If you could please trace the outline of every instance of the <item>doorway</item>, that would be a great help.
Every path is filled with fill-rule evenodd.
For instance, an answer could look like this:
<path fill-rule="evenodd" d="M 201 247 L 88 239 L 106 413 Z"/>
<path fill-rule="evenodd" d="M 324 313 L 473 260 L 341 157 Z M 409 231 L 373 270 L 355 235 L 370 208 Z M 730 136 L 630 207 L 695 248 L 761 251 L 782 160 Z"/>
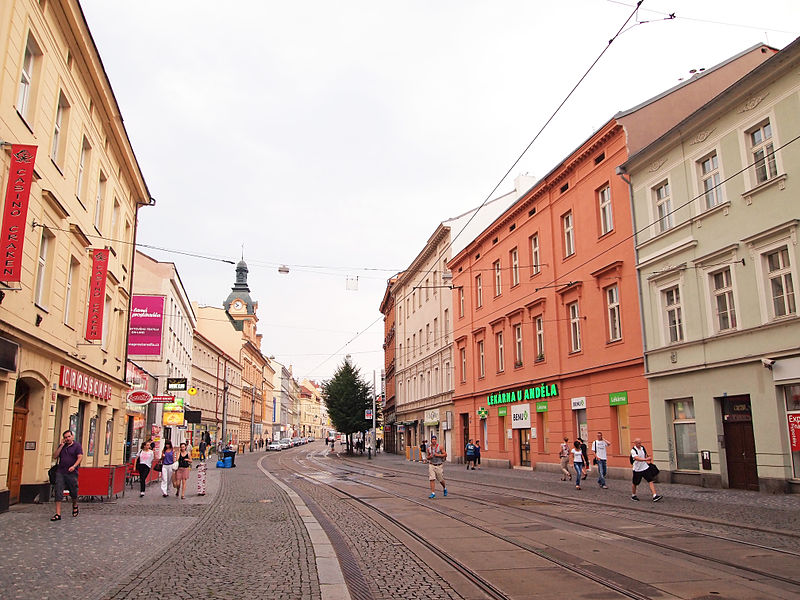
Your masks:
<path fill-rule="evenodd" d="M 722 397 L 723 426 L 729 487 L 754 491 L 759 491 L 758 476 L 750 399 L 748 395 Z"/>
<path fill-rule="evenodd" d="M 30 393 L 30 389 L 24 381 L 18 380 L 16 386 L 11 435 L 10 457 L 7 483 L 9 490 L 9 504 L 15 504 L 19 502 L 23 466 L 25 438 L 27 425 L 28 407 L 28 401 Z"/>
<path fill-rule="evenodd" d="M 520 466 L 531 467 L 530 454 L 530 435 L 531 431 L 528 427 L 523 429 L 519 429 L 519 431 Z"/>
<path fill-rule="evenodd" d="M 461 423 L 461 427 L 463 438 L 461 448 L 464 452 L 469 440 L 469 413 L 460 413 Z"/>

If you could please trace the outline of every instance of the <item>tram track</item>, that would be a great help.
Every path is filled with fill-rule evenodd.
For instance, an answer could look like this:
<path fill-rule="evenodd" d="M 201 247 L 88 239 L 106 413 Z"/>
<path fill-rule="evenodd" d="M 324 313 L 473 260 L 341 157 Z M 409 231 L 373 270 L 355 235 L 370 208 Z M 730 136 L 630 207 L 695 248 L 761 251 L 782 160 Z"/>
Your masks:
<path fill-rule="evenodd" d="M 429 502 L 422 502 L 418 500 L 369 483 L 359 481 L 354 483 L 367 487 L 432 511 L 457 521 L 473 529 L 538 557 L 570 574 L 576 574 L 621 596 L 635 600 L 651 600 L 653 596 L 632 590 L 627 587 L 631 582 L 624 576 L 620 575 L 617 579 L 626 579 L 625 583 L 615 581 L 595 570 L 585 568 L 576 561 L 571 561 L 555 556 L 556 552 L 536 547 L 479 525 L 449 511 L 433 505 Z M 294 454 L 293 458 L 299 467 L 287 466 L 284 462 L 280 463 L 283 468 L 316 485 L 323 485 L 345 496 L 399 529 L 405 534 L 432 550 L 466 579 L 490 598 L 501 600 L 508 600 L 509 596 L 471 568 L 454 558 L 443 548 L 435 544 L 401 521 L 356 495 L 332 484 L 310 476 L 302 470 L 299 458 L 304 457 L 311 460 L 315 465 L 326 468 L 310 456 Z M 292 482 L 284 482 L 290 486 Z"/>
<path fill-rule="evenodd" d="M 589 524 L 579 520 L 535 510 L 526 505 L 513 508 L 544 519 L 556 520 L 573 526 L 582 527 L 625 538 L 633 541 L 691 557 L 718 565 L 736 569 L 768 580 L 790 585 L 800 590 L 800 581 L 748 566 L 676 546 L 628 532 L 601 526 L 595 523 Z M 723 540 L 727 542 L 755 548 L 780 554 L 800 557 L 800 553 L 784 549 L 780 549 L 720 535 L 701 532 L 675 527 L 670 528 L 694 535 Z M 365 485 L 421 506 L 430 507 L 429 503 L 422 502 L 417 499 L 398 494 L 381 486 L 364 482 L 358 482 Z M 511 514 L 506 504 L 480 499 L 483 504 Z M 350 474 L 362 475 L 373 478 L 380 478 L 364 470 L 351 470 Z M 496 485 L 477 483 L 476 486 L 507 490 Z M 462 518 L 448 514 L 451 517 L 471 525 Z M 319 461 L 312 457 L 317 466 L 324 467 Z M 410 473 L 397 469 L 391 469 L 406 475 Z M 486 530 L 491 535 L 499 535 Z M 555 501 L 548 504 L 556 506 Z M 513 540 L 514 545 L 521 545 Z M 478 502 L 473 497 L 471 501 Z M 524 490 L 531 494 L 530 490 Z M 617 505 L 612 507 L 618 509 Z"/>

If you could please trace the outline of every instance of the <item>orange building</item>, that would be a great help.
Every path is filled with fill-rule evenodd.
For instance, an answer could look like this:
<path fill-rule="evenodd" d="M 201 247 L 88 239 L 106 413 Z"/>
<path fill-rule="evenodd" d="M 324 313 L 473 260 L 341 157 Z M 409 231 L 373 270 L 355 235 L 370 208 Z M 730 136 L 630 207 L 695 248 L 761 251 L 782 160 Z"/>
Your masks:
<path fill-rule="evenodd" d="M 455 381 L 455 447 L 451 455 L 463 456 L 467 439 L 480 440 L 483 463 L 559 471 L 559 445 L 565 436 L 571 442 L 580 436 L 589 446 L 599 430 L 611 444 L 608 455 L 609 471 L 630 469 L 628 457 L 632 440 L 639 437 L 648 448 L 651 440 L 648 385 L 644 375 L 640 310 L 628 185 L 615 171 L 627 158 L 771 55 L 758 45 L 632 109 L 616 115 L 526 193 L 448 263 L 454 283 Z"/>

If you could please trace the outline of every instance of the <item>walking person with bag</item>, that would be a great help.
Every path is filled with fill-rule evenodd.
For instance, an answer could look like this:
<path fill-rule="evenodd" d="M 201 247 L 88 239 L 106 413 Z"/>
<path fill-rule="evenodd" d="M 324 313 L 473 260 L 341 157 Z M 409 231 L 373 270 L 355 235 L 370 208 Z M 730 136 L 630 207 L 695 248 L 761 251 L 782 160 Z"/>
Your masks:
<path fill-rule="evenodd" d="M 577 439 L 580 443 L 580 448 L 583 455 L 583 466 L 584 470 L 582 475 L 582 479 L 585 480 L 587 477 L 590 470 L 590 466 L 588 458 L 588 450 L 587 446 L 582 438 L 578 437 Z"/>
<path fill-rule="evenodd" d="M 160 466 L 161 474 L 161 485 L 162 497 L 167 497 L 169 486 L 171 482 L 175 467 L 175 454 L 173 444 L 168 439 L 165 443 L 161 458 L 160 463 L 154 467 L 157 471 Z"/>
<path fill-rule="evenodd" d="M 652 458 L 648 456 L 646 449 L 641 445 L 641 439 L 634 439 L 634 446 L 631 450 L 630 457 L 631 464 L 633 465 L 632 484 L 632 491 L 631 500 L 635 501 L 639 501 L 637 494 L 637 488 L 643 477 L 648 483 L 653 496 L 653 502 L 659 502 L 663 497 L 657 493 L 655 486 L 653 482 L 659 470 L 652 463 Z"/>
<path fill-rule="evenodd" d="M 584 455 L 581 446 L 581 440 L 575 440 L 571 452 L 573 459 L 573 465 L 576 475 L 576 489 L 581 490 L 581 478 L 584 471 Z"/>
<path fill-rule="evenodd" d="M 79 513 L 78 504 L 78 469 L 84 455 L 81 445 L 74 441 L 74 435 L 69 429 L 62 433 L 62 442 L 54 452 L 52 457 L 58 459 L 55 475 L 55 513 L 49 521 L 61 521 L 61 507 L 64 490 L 67 489 L 72 503 L 72 516 L 77 517 Z"/>
<path fill-rule="evenodd" d="M 136 467 L 139 474 L 140 492 L 140 497 L 145 497 L 146 480 L 153 465 L 155 454 L 152 448 L 154 444 L 151 442 L 144 442 L 137 456 Z"/>
<path fill-rule="evenodd" d="M 605 478 L 607 474 L 607 449 L 612 444 L 603 438 L 603 433 L 598 431 L 597 434 L 597 438 L 592 444 L 592 449 L 594 454 L 593 463 L 597 465 L 598 473 L 598 484 L 601 488 L 606 489 L 608 488 Z"/>
<path fill-rule="evenodd" d="M 477 465 L 477 468 L 480 468 L 481 460 L 481 455 L 480 440 L 476 439 L 474 444 L 475 448 L 475 452 L 473 462 L 473 470 Z"/>
<path fill-rule="evenodd" d="M 175 474 L 176 498 L 179 494 L 182 500 L 185 498 L 185 491 L 191 468 L 191 463 L 192 461 L 190 452 L 188 452 L 186 443 L 181 443 L 177 458 L 177 470 Z"/>
<path fill-rule="evenodd" d="M 570 481 L 572 477 L 569 470 L 570 450 L 568 442 L 568 437 L 565 436 L 562 443 L 560 445 L 559 457 L 562 474 L 561 480 L 565 482 L 568 478 Z"/>

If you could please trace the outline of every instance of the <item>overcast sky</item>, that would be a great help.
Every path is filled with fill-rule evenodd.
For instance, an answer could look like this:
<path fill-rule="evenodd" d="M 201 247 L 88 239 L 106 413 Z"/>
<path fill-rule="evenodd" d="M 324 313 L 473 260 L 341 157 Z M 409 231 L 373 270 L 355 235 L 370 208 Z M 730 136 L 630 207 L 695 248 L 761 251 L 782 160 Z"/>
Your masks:
<path fill-rule="evenodd" d="M 139 242 L 174 250 L 238 261 L 244 249 L 252 295 L 258 302 L 264 353 L 294 367 L 295 375 L 327 379 L 348 352 L 368 379 L 383 367 L 383 328 L 378 309 L 388 276 L 408 266 L 440 222 L 479 205 L 633 10 L 633 3 L 602 0 L 536 1 L 408 0 L 404 2 L 329 0 L 272 1 L 82 0 L 82 5 L 118 101 L 134 149 L 156 206 L 140 210 Z M 519 172 L 541 177 L 614 114 L 675 85 L 693 69 L 708 68 L 761 41 L 782 48 L 800 34 L 798 1 L 644 0 L 637 24 L 621 35 L 497 192 L 508 192 Z M 143 248 L 154 259 L 175 262 L 192 301 L 219 307 L 235 281 L 232 264 Z M 346 291 L 346 277 L 358 277 L 358 291 Z M 277 273 L 281 263 L 291 268 L 288 276 Z"/>

